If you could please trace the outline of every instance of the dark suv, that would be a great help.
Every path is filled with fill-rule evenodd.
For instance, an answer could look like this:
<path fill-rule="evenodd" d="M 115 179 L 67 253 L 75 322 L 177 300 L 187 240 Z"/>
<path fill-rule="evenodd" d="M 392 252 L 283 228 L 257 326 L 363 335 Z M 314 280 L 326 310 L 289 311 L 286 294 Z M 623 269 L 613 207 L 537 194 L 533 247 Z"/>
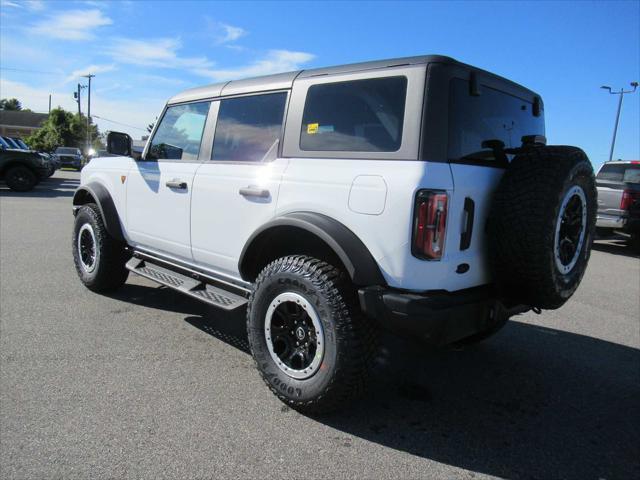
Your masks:
<path fill-rule="evenodd" d="M 79 171 L 82 167 L 82 154 L 79 148 L 72 147 L 59 147 L 55 150 L 55 154 L 60 158 L 61 163 L 61 167 L 68 167 L 73 168 Z"/>
<path fill-rule="evenodd" d="M 32 190 L 40 180 L 47 177 L 50 170 L 50 165 L 48 159 L 43 155 L 33 151 L 3 148 L 0 145 L 0 179 L 4 179 L 8 187 L 12 190 L 22 192 Z"/>

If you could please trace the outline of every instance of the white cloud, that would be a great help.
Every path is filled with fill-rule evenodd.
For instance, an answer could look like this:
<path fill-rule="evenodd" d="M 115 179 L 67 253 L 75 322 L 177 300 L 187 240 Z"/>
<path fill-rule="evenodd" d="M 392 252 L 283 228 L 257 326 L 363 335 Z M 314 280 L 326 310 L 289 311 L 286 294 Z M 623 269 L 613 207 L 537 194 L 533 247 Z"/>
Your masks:
<path fill-rule="evenodd" d="M 93 64 L 81 69 L 75 70 L 67 77 L 66 82 L 69 82 L 86 75 L 91 74 L 95 74 L 104 73 L 112 71 L 116 69 L 116 64 L 97 65 Z"/>
<path fill-rule="evenodd" d="M 213 66 L 213 63 L 205 57 L 180 57 L 177 53 L 181 46 L 181 42 L 177 39 L 169 38 L 165 38 L 142 40 L 123 38 L 119 38 L 114 40 L 110 46 L 106 49 L 106 53 L 113 57 L 113 61 L 143 66 L 174 68 L 205 69 Z"/>
<path fill-rule="evenodd" d="M 216 21 L 205 15 L 205 21 L 207 26 L 207 30 L 205 36 L 213 40 L 218 45 L 231 44 L 249 33 L 243 28 L 222 22 Z"/>
<path fill-rule="evenodd" d="M 85 40 L 95 38 L 94 31 L 99 27 L 112 24 L 112 20 L 97 9 L 89 10 L 69 10 L 51 15 L 31 26 L 30 31 L 37 34 L 50 37 L 68 40 Z"/>
<path fill-rule="evenodd" d="M 104 8 L 108 6 L 108 3 L 104 2 L 104 0 L 103 1 L 93 0 L 86 0 L 82 2 L 82 3 L 88 6 L 90 6 L 98 8 Z"/>
<path fill-rule="evenodd" d="M 247 32 L 243 28 L 222 23 L 220 23 L 219 26 L 222 31 L 222 35 L 218 39 L 219 43 L 227 43 L 234 42 L 243 36 L 245 36 Z"/>
<path fill-rule="evenodd" d="M 309 53 L 285 50 L 270 50 L 264 58 L 256 60 L 247 65 L 234 68 L 222 69 L 193 69 L 194 73 L 207 77 L 214 81 L 220 81 L 244 78 L 285 72 L 300 69 L 302 65 L 314 59 L 314 55 Z"/>
<path fill-rule="evenodd" d="M 0 89 L 3 97 L 18 98 L 22 103 L 24 108 L 29 108 L 37 112 L 47 112 L 49 94 L 52 93 L 52 106 L 61 106 L 66 109 L 72 110 L 77 109 L 75 101 L 70 93 L 64 94 L 57 94 L 53 93 L 47 88 L 35 88 L 19 82 L 12 81 L 0 76 Z"/>
<path fill-rule="evenodd" d="M 7 7 L 16 8 L 20 8 L 23 6 L 17 2 L 8 0 L 1 0 L 0 3 L 0 7 Z"/>
<path fill-rule="evenodd" d="M 92 114 L 138 128 L 130 128 L 101 119 L 95 119 L 101 131 L 114 130 L 123 131 L 130 134 L 134 138 L 138 138 L 146 133 L 145 127 L 154 120 L 164 106 L 165 98 L 152 99 L 148 98 L 137 100 L 123 100 L 110 98 L 103 95 L 99 88 L 92 95 Z M 0 89 L 7 98 L 18 98 L 22 103 L 24 108 L 29 108 L 38 112 L 47 112 L 48 106 L 49 93 L 52 92 L 52 108 L 59 106 L 71 112 L 77 111 L 77 105 L 71 93 L 60 94 L 47 87 L 34 87 L 0 77 Z M 82 102 L 83 111 L 85 111 L 86 103 Z"/>
<path fill-rule="evenodd" d="M 29 0 L 25 2 L 25 3 L 28 9 L 32 11 L 41 11 L 45 9 L 46 7 L 44 1 L 40 0 Z"/>

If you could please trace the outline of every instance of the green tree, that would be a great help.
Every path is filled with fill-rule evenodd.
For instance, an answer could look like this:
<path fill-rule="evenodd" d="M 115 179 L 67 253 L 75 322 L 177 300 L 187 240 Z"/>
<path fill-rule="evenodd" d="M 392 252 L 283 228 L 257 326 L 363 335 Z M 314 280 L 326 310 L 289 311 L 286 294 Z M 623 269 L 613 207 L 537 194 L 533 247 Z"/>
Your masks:
<path fill-rule="evenodd" d="M 43 123 L 42 127 L 25 140 L 33 149 L 50 152 L 60 146 L 75 147 L 85 150 L 86 146 L 87 121 L 86 116 L 72 113 L 59 107 L 55 109 L 52 109 L 47 120 Z M 102 147 L 101 135 L 96 124 L 91 124 L 90 127 L 92 141 L 92 146 L 97 149 Z"/>
<path fill-rule="evenodd" d="M 1 99 L 0 102 L 0 110 L 8 110 L 15 111 L 22 110 L 22 105 L 20 101 L 18 99 L 14 98 L 9 98 L 11 99 Z"/>

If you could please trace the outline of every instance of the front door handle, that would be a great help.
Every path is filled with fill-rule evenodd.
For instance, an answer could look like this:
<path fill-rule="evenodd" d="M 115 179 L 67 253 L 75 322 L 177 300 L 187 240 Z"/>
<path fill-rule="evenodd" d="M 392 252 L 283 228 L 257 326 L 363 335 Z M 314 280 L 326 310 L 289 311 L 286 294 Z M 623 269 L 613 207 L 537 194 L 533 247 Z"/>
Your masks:
<path fill-rule="evenodd" d="M 177 179 L 174 179 L 166 182 L 166 186 L 173 189 L 179 189 L 183 190 L 187 189 L 187 183 L 181 180 Z"/>
<path fill-rule="evenodd" d="M 253 186 L 247 186 L 249 187 L 240 188 L 239 194 L 246 197 L 252 197 L 269 198 L 270 194 L 269 190 L 260 188 Z"/>

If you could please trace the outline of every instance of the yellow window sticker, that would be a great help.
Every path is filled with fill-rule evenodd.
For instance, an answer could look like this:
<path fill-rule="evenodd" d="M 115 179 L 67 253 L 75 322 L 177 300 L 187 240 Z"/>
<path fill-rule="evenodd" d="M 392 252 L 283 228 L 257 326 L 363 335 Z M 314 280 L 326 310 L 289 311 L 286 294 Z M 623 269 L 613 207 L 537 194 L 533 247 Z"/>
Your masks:
<path fill-rule="evenodd" d="M 315 134 L 317 133 L 319 128 L 319 124 L 317 123 L 311 123 L 307 125 L 307 134 Z"/>

